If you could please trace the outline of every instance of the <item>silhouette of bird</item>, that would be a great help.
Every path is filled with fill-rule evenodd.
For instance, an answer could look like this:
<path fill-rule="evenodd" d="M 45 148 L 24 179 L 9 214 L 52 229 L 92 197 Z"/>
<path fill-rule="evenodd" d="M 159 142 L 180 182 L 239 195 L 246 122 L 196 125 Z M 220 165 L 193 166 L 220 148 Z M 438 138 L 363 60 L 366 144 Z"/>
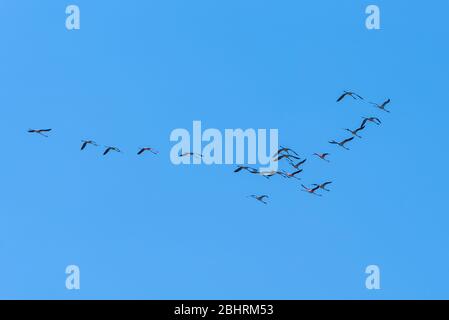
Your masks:
<path fill-rule="evenodd" d="M 381 104 L 379 104 L 371 102 L 369 103 L 380 109 L 386 112 L 390 113 L 390 111 L 386 109 L 385 110 L 386 105 L 390 103 L 391 101 L 391 99 L 389 99 L 385 101 Z"/>
<path fill-rule="evenodd" d="M 326 182 L 321 184 L 314 184 L 312 185 L 317 187 L 318 187 L 318 188 L 329 192 L 330 190 L 325 187 L 333 182 L 331 181 Z"/>
<path fill-rule="evenodd" d="M 147 151 L 148 151 L 156 155 L 156 154 L 160 153 L 152 148 L 148 147 L 144 147 L 142 148 L 141 148 L 137 154 L 138 155 L 140 155 Z"/>
<path fill-rule="evenodd" d="M 345 144 L 353 140 L 355 138 L 353 137 L 346 139 L 340 142 L 334 141 L 336 140 L 329 141 L 330 144 L 335 144 L 347 150 L 349 150 L 349 148 L 345 147 Z"/>
<path fill-rule="evenodd" d="M 326 157 L 331 154 L 328 153 L 316 153 L 312 154 L 315 155 L 321 159 L 325 161 L 330 162 L 327 158 L 326 160 Z"/>
<path fill-rule="evenodd" d="M 281 146 L 280 145 L 280 149 L 275 153 L 275 155 L 279 155 L 280 153 L 287 152 L 289 155 L 290 153 L 291 152 L 297 156 L 299 156 L 298 153 L 296 153 L 293 149 Z"/>
<path fill-rule="evenodd" d="M 284 172 L 283 172 L 286 177 L 290 178 L 294 178 L 299 180 L 301 179 L 295 176 L 303 171 L 303 169 L 300 170 L 298 170 L 292 173 Z"/>
<path fill-rule="evenodd" d="M 107 146 L 103 154 L 104 155 L 108 154 L 110 151 L 114 151 L 119 153 L 123 152 L 122 151 L 115 147 L 113 147 L 109 146 L 108 148 Z"/>
<path fill-rule="evenodd" d="M 89 140 L 82 140 L 81 151 L 85 149 L 88 144 L 95 146 L 99 146 L 98 145 L 95 141 Z"/>
<path fill-rule="evenodd" d="M 41 135 L 45 137 L 47 137 L 49 136 L 43 133 L 47 133 L 53 130 L 51 129 L 30 129 L 29 128 L 28 133 L 35 133 Z"/>
<path fill-rule="evenodd" d="M 284 159 L 291 160 L 291 158 L 298 160 L 301 158 L 298 157 L 293 155 L 287 154 L 284 154 L 280 155 L 272 161 L 276 162 L 280 160 L 286 158 Z"/>
<path fill-rule="evenodd" d="M 363 120 L 361 126 L 365 126 L 367 122 L 371 122 L 377 124 L 375 125 L 379 125 L 381 124 L 381 120 L 379 118 L 373 117 L 361 117 L 365 120 Z"/>
<path fill-rule="evenodd" d="M 349 96 L 356 100 L 358 99 L 356 98 L 363 100 L 364 100 L 364 98 L 357 94 L 353 92 L 348 91 L 344 91 L 344 93 L 337 99 L 337 103 L 338 102 L 342 101 L 345 97 Z"/>
<path fill-rule="evenodd" d="M 269 171 L 259 171 L 259 170 L 254 174 L 258 174 L 266 178 L 269 178 L 275 175 L 279 175 L 285 178 L 286 178 L 286 174 L 280 171 L 273 171 L 275 170 Z"/>
<path fill-rule="evenodd" d="M 344 130 L 349 132 L 354 136 L 359 138 L 363 138 L 359 135 L 358 136 L 358 132 L 364 130 L 365 128 L 365 127 L 363 124 L 362 126 L 356 129 L 356 130 L 344 129 Z"/>
<path fill-rule="evenodd" d="M 261 202 L 265 204 L 267 204 L 267 202 L 263 200 L 266 198 L 270 198 L 269 197 L 268 195 L 250 195 L 249 197 L 256 199 L 256 200 Z"/>
<path fill-rule="evenodd" d="M 247 166 L 237 166 L 237 169 L 234 170 L 234 173 L 237 173 L 243 170 L 245 170 L 251 173 L 253 173 L 253 174 L 258 172 L 258 170 Z"/>
<path fill-rule="evenodd" d="M 191 152 L 186 152 L 178 155 L 180 156 L 178 157 L 194 156 L 202 158 L 204 156 L 201 154 L 199 154 Z"/>
<path fill-rule="evenodd" d="M 307 161 L 307 159 L 305 159 L 301 161 L 296 164 L 294 164 L 292 160 L 289 160 L 291 165 L 296 169 L 297 169 Z"/>
<path fill-rule="evenodd" d="M 315 193 L 319 188 L 319 186 L 317 186 L 313 188 L 310 188 L 312 189 L 306 187 L 305 185 L 301 184 L 301 186 L 302 186 L 304 190 L 301 190 L 310 194 L 312 194 L 318 196 L 323 196 L 320 194 Z"/>

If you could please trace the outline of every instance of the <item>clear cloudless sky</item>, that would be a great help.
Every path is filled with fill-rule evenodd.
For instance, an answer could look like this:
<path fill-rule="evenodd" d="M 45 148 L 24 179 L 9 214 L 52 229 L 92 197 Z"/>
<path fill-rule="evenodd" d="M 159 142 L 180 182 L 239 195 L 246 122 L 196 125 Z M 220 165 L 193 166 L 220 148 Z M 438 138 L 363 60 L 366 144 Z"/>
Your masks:
<path fill-rule="evenodd" d="M 449 242 L 448 169 L 449 1 L 349 1 L 171 0 L 167 1 L 1 0 L 0 5 L 0 125 L 2 132 L 0 174 L 0 298 L 128 299 L 344 299 L 449 298 Z M 291 147 L 308 159 L 301 182 L 277 177 L 270 180 L 248 174 L 234 174 L 232 165 L 174 166 L 169 159 L 171 130 L 178 128 L 191 129 L 193 120 L 201 120 L 204 128 L 279 128 L 280 143 Z M 360 138 L 349 143 L 350 152 L 328 144 L 328 140 L 348 137 L 342 129 L 358 127 L 362 116 L 379 116 L 383 125 L 369 125 Z M 377 103 L 391 97 L 390 114 L 351 99 L 335 103 L 340 93 L 348 88 Z M 300 182 L 309 184 L 333 179 L 332 191 L 319 198 L 300 191 Z M 65 27 L 65 7 L 76 3 L 81 9 L 81 30 L 69 32 Z M 365 289 L 365 267 L 374 264 L 381 268 L 381 290 L 374 291 Z M 374 3 L 381 9 L 381 31 L 365 29 L 365 8 Z M 81 271 L 81 290 L 65 289 L 65 266 L 77 264 Z M 80 153 L 82 138 L 121 148 L 125 153 L 102 156 L 102 148 L 90 147 Z M 54 128 L 49 138 L 27 134 L 29 128 Z M 140 146 L 152 146 L 160 150 L 160 155 L 135 155 Z M 330 164 L 310 156 L 313 152 L 331 152 Z M 270 194 L 268 206 L 246 196 L 253 194 Z"/>

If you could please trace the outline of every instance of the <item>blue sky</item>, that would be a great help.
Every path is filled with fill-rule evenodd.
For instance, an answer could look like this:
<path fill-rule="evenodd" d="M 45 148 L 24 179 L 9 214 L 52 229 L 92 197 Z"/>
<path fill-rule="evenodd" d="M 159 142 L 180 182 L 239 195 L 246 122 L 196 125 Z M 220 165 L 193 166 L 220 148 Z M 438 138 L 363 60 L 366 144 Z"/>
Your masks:
<path fill-rule="evenodd" d="M 447 87 L 449 78 L 448 2 L 374 1 L 258 1 L 254 0 L 202 1 L 44 1 L 0 1 L 0 35 L 4 46 L 0 53 L 0 123 L 3 133 L 0 167 L 0 298 L 113 299 L 399 299 L 448 299 L 449 277 L 447 179 Z M 279 128 L 280 141 L 309 159 L 301 181 L 308 184 L 333 179 L 332 191 L 319 198 L 301 192 L 297 181 L 232 174 L 233 166 L 173 166 L 170 161 L 170 132 L 177 128 L 191 128 L 193 120 L 201 120 L 204 128 Z M 348 152 L 328 144 L 327 140 L 347 137 L 342 128 L 358 126 L 361 115 L 381 117 L 383 126 L 370 126 Z M 336 105 L 336 97 L 347 88 L 377 102 L 391 97 L 391 115 L 351 100 Z M 79 152 L 80 139 L 93 139 L 101 144 L 119 146 L 125 153 L 102 157 L 100 148 Z M 76 3 L 81 9 L 81 30 L 68 32 L 65 27 L 65 7 Z M 65 288 L 65 268 L 72 263 L 81 268 L 81 291 L 70 291 Z M 381 8 L 381 31 L 365 29 L 365 7 L 373 3 Z M 381 271 L 381 290 L 372 291 L 365 289 L 365 266 L 377 264 Z M 159 156 L 136 157 L 137 148 L 148 144 L 162 151 Z M 30 128 L 54 128 L 49 139 L 26 133 Z M 316 151 L 332 153 L 330 164 L 309 157 Z M 245 196 L 256 193 L 271 195 L 267 206 Z"/>

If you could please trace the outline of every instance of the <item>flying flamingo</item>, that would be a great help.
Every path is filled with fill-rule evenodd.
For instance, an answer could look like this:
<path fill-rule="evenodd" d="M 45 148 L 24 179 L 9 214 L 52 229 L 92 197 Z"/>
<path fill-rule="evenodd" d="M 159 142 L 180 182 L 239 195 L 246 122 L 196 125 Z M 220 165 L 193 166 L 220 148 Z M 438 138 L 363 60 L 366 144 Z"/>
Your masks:
<path fill-rule="evenodd" d="M 363 124 L 362 126 L 356 129 L 356 130 L 344 129 L 344 130 L 349 132 L 354 136 L 359 137 L 357 138 L 362 138 L 359 134 L 358 136 L 358 132 L 364 130 L 365 128 L 365 127 Z"/>
<path fill-rule="evenodd" d="M 138 151 L 137 155 L 140 155 L 147 151 L 148 151 L 156 155 L 156 154 L 160 153 L 152 148 L 148 147 L 144 147 L 142 148 L 141 148 L 139 152 Z"/>
<path fill-rule="evenodd" d="M 294 178 L 299 180 L 301 179 L 295 176 L 303 171 L 303 169 L 300 170 L 298 170 L 292 173 L 284 172 L 282 173 L 284 173 L 286 177 L 290 178 Z"/>
<path fill-rule="evenodd" d="M 286 178 L 286 174 L 282 172 L 278 171 L 256 171 L 255 174 L 258 174 L 268 179 L 269 178 L 275 175 L 280 175 L 285 178 Z"/>
<path fill-rule="evenodd" d="M 319 188 L 319 186 L 317 186 L 311 189 L 306 187 L 305 185 L 301 184 L 301 186 L 305 189 L 301 191 L 318 196 L 323 196 L 320 194 L 315 193 Z"/>
<path fill-rule="evenodd" d="M 280 149 L 275 153 L 275 155 L 279 155 L 280 153 L 287 152 L 289 155 L 291 151 L 293 153 L 297 156 L 299 156 L 298 153 L 296 153 L 293 149 L 281 146 L 280 145 Z"/>
<path fill-rule="evenodd" d="M 41 135 L 45 137 L 47 137 L 49 136 L 43 133 L 47 133 L 51 131 L 53 129 L 30 129 L 29 128 L 28 133 L 35 133 Z"/>
<path fill-rule="evenodd" d="M 364 119 L 362 122 L 361 126 L 365 126 L 367 122 L 371 122 L 377 124 L 375 125 L 379 125 L 381 124 L 381 120 L 379 118 L 373 117 L 362 117 L 362 119 Z"/>
<path fill-rule="evenodd" d="M 380 104 L 375 103 L 371 102 L 369 103 L 380 109 L 386 112 L 390 113 L 390 111 L 386 109 L 385 110 L 386 105 L 390 103 L 391 101 L 391 99 L 389 99 Z"/>
<path fill-rule="evenodd" d="M 199 154 L 191 152 L 186 152 L 178 155 L 180 156 L 178 157 L 194 156 L 202 158 L 204 156 L 201 154 Z"/>
<path fill-rule="evenodd" d="M 287 160 L 291 160 L 291 158 L 298 160 L 300 159 L 299 157 L 288 154 L 283 154 L 281 155 L 280 155 L 275 159 L 272 161 L 276 162 L 281 160 L 282 159 L 286 158 Z"/>
<path fill-rule="evenodd" d="M 337 102 L 339 102 L 343 100 L 346 96 L 349 96 L 356 100 L 359 99 L 364 100 L 364 98 L 357 94 L 353 92 L 348 91 L 344 91 L 344 92 L 337 100 Z"/>
<path fill-rule="evenodd" d="M 296 164 L 294 164 L 290 159 L 290 163 L 292 166 L 293 167 L 296 169 L 297 169 L 307 161 L 307 159 L 305 159 L 301 161 Z"/>
<path fill-rule="evenodd" d="M 312 154 L 315 155 L 321 159 L 325 161 L 330 162 L 327 158 L 326 160 L 326 157 L 331 154 L 328 153 L 316 153 Z"/>
<path fill-rule="evenodd" d="M 80 151 L 81 149 L 81 151 L 85 149 L 88 144 L 95 146 L 99 146 L 98 145 L 95 141 L 89 140 L 82 140 L 82 145 Z"/>
<path fill-rule="evenodd" d="M 334 141 L 336 140 L 329 141 L 330 144 L 335 144 L 347 150 L 349 150 L 349 148 L 345 147 L 345 144 L 353 140 L 355 138 L 353 137 L 346 139 L 340 142 Z"/>
<path fill-rule="evenodd" d="M 256 199 L 256 200 L 261 202 L 265 204 L 267 204 L 267 202 L 263 200 L 266 198 L 270 198 L 269 197 L 268 195 L 249 195 L 251 196 L 247 196 L 255 199 Z"/>
<path fill-rule="evenodd" d="M 243 170 L 245 170 L 251 173 L 253 173 L 253 174 L 258 172 L 258 170 L 250 167 L 244 166 L 238 166 L 237 169 L 234 170 L 234 173 L 237 173 Z"/>
<path fill-rule="evenodd" d="M 313 184 L 313 186 L 319 187 L 317 188 L 327 191 L 331 191 L 325 187 L 333 182 L 331 181 L 329 181 L 321 184 Z"/>
<path fill-rule="evenodd" d="M 112 147 L 110 146 L 106 148 L 103 154 L 104 155 L 108 154 L 110 151 L 114 151 L 119 153 L 123 152 L 122 151 L 115 147 Z"/>

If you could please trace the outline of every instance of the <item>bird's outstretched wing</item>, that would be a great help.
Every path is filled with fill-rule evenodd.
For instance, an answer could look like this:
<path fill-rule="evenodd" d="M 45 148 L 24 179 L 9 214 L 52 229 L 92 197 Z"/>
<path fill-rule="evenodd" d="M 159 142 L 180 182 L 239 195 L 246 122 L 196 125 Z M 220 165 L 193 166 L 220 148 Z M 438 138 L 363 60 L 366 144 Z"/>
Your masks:
<path fill-rule="evenodd" d="M 345 93 L 342 94 L 337 100 L 337 102 L 339 102 L 345 98 L 345 97 L 349 94 L 345 92 Z"/>
<path fill-rule="evenodd" d="M 305 159 L 301 161 L 296 164 L 294 164 L 291 160 L 290 163 L 294 168 L 297 168 L 305 163 L 307 159 Z"/>
<path fill-rule="evenodd" d="M 367 119 L 369 118 L 364 118 L 364 119 L 361 124 L 361 127 L 364 127 L 369 120 Z"/>
<path fill-rule="evenodd" d="M 382 103 L 382 107 L 384 107 L 390 103 L 391 101 L 391 99 L 387 99 L 386 101 Z"/>
<path fill-rule="evenodd" d="M 341 142 L 342 145 L 343 143 L 343 145 L 350 141 L 354 139 L 354 137 L 352 137 L 347 139 L 346 139 Z"/>
<path fill-rule="evenodd" d="M 272 161 L 276 162 L 279 161 L 284 158 L 288 156 L 284 154 L 282 155 L 280 155 Z"/>
<path fill-rule="evenodd" d="M 287 150 L 288 149 L 281 146 L 280 150 L 279 148 L 278 150 L 274 155 L 274 156 L 278 155 L 282 152 Z"/>
<path fill-rule="evenodd" d="M 299 156 L 298 153 L 293 150 L 294 149 L 288 148 L 281 146 L 282 149 L 288 153 L 291 152 L 295 154 L 297 156 Z"/>
<path fill-rule="evenodd" d="M 238 168 L 234 170 L 234 174 L 235 173 L 239 172 L 244 169 L 244 167 L 240 166 Z"/>

